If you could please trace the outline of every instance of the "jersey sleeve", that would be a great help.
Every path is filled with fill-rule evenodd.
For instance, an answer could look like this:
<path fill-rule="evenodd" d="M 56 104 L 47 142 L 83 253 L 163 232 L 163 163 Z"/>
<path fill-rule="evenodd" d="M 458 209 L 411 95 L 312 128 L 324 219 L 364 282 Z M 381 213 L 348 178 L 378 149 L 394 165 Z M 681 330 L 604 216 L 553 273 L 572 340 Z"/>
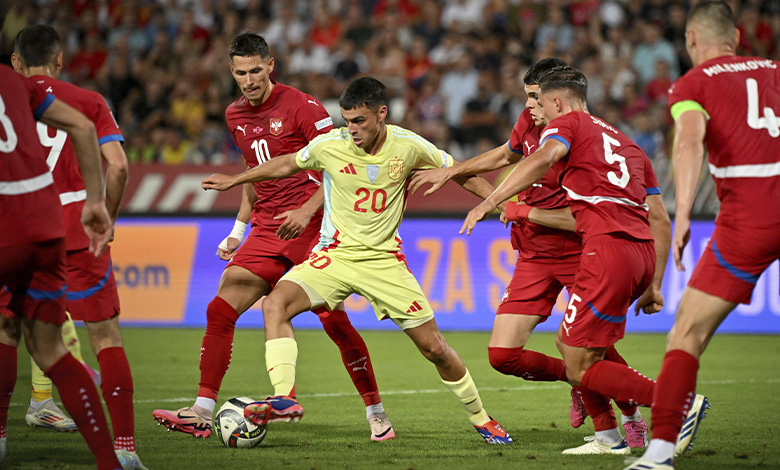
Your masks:
<path fill-rule="evenodd" d="M 116 121 L 105 100 L 101 95 L 95 93 L 94 97 L 95 115 L 93 121 L 96 127 L 99 145 L 102 145 L 112 141 L 124 142 L 124 139 Z"/>
<path fill-rule="evenodd" d="M 413 167 L 416 169 L 422 169 L 445 168 L 453 166 L 453 157 L 445 151 L 437 148 L 434 145 L 423 138 L 418 136 L 418 140 L 417 144 L 418 150 L 418 159 L 417 164 Z"/>
<path fill-rule="evenodd" d="M 660 187 L 655 173 L 651 163 L 649 159 L 645 155 L 645 172 L 644 176 L 646 192 L 646 195 L 661 194 Z"/>
<path fill-rule="evenodd" d="M 576 131 L 577 123 L 575 113 L 570 113 L 551 120 L 544 129 L 540 137 L 539 142 L 540 147 L 549 139 L 557 140 L 565 145 L 568 151 L 571 149 L 571 144 Z"/>
<path fill-rule="evenodd" d="M 333 140 L 332 132 L 315 138 L 310 143 L 299 150 L 296 154 L 296 163 L 300 169 L 315 170 L 320 170 L 324 169 L 324 164 L 321 160 L 322 151 L 327 144 L 325 142 Z"/>
<path fill-rule="evenodd" d="M 323 106 L 317 99 L 309 95 L 302 94 L 301 99 L 296 112 L 296 120 L 299 128 L 306 139 L 311 142 L 319 135 L 329 133 L 333 128 L 333 123 L 332 119 Z"/>
<path fill-rule="evenodd" d="M 670 113 L 675 121 L 683 113 L 689 110 L 697 110 L 702 112 L 709 118 L 708 114 L 701 104 L 701 85 L 700 80 L 695 80 L 691 73 L 685 75 L 673 83 L 668 98 Z"/>
<path fill-rule="evenodd" d="M 526 114 L 531 115 L 526 109 L 520 116 L 512 129 L 508 143 L 510 150 L 515 153 L 523 155 L 523 140 L 525 137 L 529 125 Z"/>
<path fill-rule="evenodd" d="M 21 80 L 29 93 L 30 102 L 30 107 L 36 120 L 40 120 L 41 117 L 56 98 L 53 94 L 47 93 L 43 88 L 39 87 L 30 79 Z"/>

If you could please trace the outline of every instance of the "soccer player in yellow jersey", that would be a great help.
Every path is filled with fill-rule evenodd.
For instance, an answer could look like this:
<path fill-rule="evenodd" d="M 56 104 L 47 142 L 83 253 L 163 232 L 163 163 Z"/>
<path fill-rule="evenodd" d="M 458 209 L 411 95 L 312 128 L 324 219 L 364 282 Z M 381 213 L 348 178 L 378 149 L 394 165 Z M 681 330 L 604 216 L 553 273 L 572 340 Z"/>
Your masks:
<path fill-rule="evenodd" d="M 368 299 L 379 319 L 389 318 L 405 331 L 425 357 L 435 365 L 443 382 L 466 408 L 471 422 L 488 444 L 509 444 L 513 439 L 484 409 L 476 387 L 459 355 L 446 341 L 436 326 L 432 310 L 420 286 L 409 270 L 401 251 L 398 230 L 405 206 L 407 179 L 413 170 L 446 167 L 454 164 L 452 157 L 411 131 L 384 122 L 388 114 L 386 89 L 382 83 L 370 77 L 363 77 L 351 82 L 340 98 L 340 108 L 348 126 L 317 137 L 297 153 L 277 158 L 237 175 L 213 175 L 202 180 L 202 188 L 222 191 L 247 182 L 279 178 L 308 169 L 323 170 L 324 210 L 320 241 L 308 260 L 286 273 L 263 303 L 266 341 L 266 364 L 272 384 L 277 389 L 285 384 L 294 385 L 297 348 L 291 321 L 298 313 L 317 308 L 333 308 L 351 294 L 356 293 Z M 287 396 L 278 396 L 248 405 L 244 417 L 256 424 L 265 424 L 273 408 L 298 402 Z M 467 189 L 485 198 L 493 187 L 480 177 L 469 177 L 458 181 Z"/>

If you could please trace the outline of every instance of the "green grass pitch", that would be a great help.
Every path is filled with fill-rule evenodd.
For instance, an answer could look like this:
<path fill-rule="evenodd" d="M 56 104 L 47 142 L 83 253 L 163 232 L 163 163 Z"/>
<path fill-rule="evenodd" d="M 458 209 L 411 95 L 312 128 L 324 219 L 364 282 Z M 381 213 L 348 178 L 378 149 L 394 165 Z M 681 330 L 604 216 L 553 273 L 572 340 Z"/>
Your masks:
<path fill-rule="evenodd" d="M 227 449 L 213 436 L 206 441 L 166 430 L 152 421 L 151 412 L 157 408 L 175 409 L 193 403 L 199 378 L 198 358 L 202 329 L 124 328 L 123 335 L 135 382 L 136 441 L 143 463 L 152 470 L 205 469 L 494 469 L 623 469 L 623 456 L 562 456 L 561 450 L 579 445 L 593 430 L 590 421 L 577 430 L 569 426 L 569 386 L 561 383 L 530 382 L 501 375 L 489 366 L 486 348 L 489 332 L 444 332 L 450 343 L 460 352 L 478 386 L 486 408 L 515 438 L 514 446 L 487 446 L 472 428 L 461 406 L 441 383 L 432 365 L 425 361 L 401 331 L 367 331 L 362 333 L 369 347 L 384 404 L 398 434 L 394 441 L 371 442 L 364 408 L 343 367 L 336 348 L 322 331 L 298 331 L 298 397 L 307 412 L 299 424 L 272 424 L 264 442 L 255 449 Z M 713 405 L 699 432 L 694 449 L 677 461 L 679 469 L 757 468 L 780 468 L 780 393 L 780 342 L 776 336 L 716 335 L 703 359 L 699 375 L 699 391 L 709 397 Z M 81 436 L 27 427 L 23 421 L 30 389 L 29 359 L 24 348 L 20 347 L 18 380 L 9 411 L 7 469 L 92 469 L 92 459 Z M 272 392 L 264 365 L 263 334 L 257 330 L 238 330 L 236 335 L 231 367 L 223 383 L 218 406 L 230 397 L 246 395 L 260 400 Z M 658 374 L 664 349 L 664 335 L 630 335 L 616 346 L 632 366 L 651 378 Z M 552 334 L 534 334 L 527 347 L 557 356 Z M 82 342 L 82 350 L 90 365 L 97 366 L 87 344 Z M 80 338 L 86 339 L 86 331 L 79 329 Z M 642 412 L 649 422 L 649 409 Z"/>

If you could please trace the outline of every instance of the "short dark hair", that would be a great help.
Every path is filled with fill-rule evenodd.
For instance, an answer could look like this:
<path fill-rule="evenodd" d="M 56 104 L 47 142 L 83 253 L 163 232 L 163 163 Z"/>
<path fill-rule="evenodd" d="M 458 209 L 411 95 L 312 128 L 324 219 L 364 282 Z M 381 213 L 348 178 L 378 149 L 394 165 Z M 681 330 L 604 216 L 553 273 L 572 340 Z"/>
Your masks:
<path fill-rule="evenodd" d="M 264 59 L 268 59 L 270 56 L 269 46 L 263 37 L 257 34 L 249 32 L 245 32 L 237 35 L 233 40 L 229 49 L 229 56 L 232 63 L 233 56 L 246 57 L 259 56 Z"/>
<path fill-rule="evenodd" d="M 556 58 L 546 58 L 537 62 L 528 69 L 523 78 L 524 85 L 538 85 L 542 77 L 559 68 L 568 67 L 568 64 L 563 60 Z"/>
<path fill-rule="evenodd" d="M 700 21 L 705 23 L 706 27 L 719 37 L 727 37 L 731 35 L 736 27 L 736 22 L 732 11 L 729 5 L 723 1 L 705 0 L 694 5 L 689 12 L 687 20 L 687 24 Z"/>
<path fill-rule="evenodd" d="M 352 110 L 364 105 L 373 110 L 375 110 L 388 103 L 387 92 L 385 85 L 377 79 L 370 77 L 362 77 L 352 81 L 343 92 L 339 99 L 339 104 L 342 109 L 348 110 Z"/>
<path fill-rule="evenodd" d="M 576 97 L 584 102 L 587 101 L 587 80 L 584 74 L 577 69 L 569 68 L 570 70 L 555 72 L 549 74 L 543 78 L 540 83 L 540 91 L 545 92 L 558 89 L 563 89 L 571 91 Z"/>
<path fill-rule="evenodd" d="M 18 55 L 25 67 L 30 67 L 45 66 L 51 64 L 62 50 L 62 45 L 60 37 L 55 29 L 47 25 L 40 24 L 25 28 L 18 33 L 15 40 L 14 52 Z"/>

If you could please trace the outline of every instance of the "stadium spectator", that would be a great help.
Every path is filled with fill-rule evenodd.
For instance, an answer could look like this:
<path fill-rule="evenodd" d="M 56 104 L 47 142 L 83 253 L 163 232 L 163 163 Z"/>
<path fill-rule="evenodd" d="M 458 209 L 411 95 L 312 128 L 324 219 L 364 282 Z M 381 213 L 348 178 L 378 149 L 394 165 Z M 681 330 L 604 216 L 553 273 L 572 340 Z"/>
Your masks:
<path fill-rule="evenodd" d="M 568 50 L 574 45 L 575 31 L 571 24 L 566 21 L 565 12 L 561 6 L 551 6 L 547 12 L 547 20 L 540 25 L 536 31 L 535 46 L 538 49 L 543 49 L 552 43 L 554 51 L 556 55 Z"/>
<path fill-rule="evenodd" d="M 645 85 L 655 76 L 655 66 L 658 61 L 663 61 L 668 64 L 670 72 L 670 78 L 675 79 L 679 76 L 679 68 L 677 56 L 674 48 L 671 43 L 662 36 L 660 26 L 654 23 L 645 23 L 639 25 L 642 32 L 642 39 L 636 46 L 632 55 L 631 64 L 636 72 L 641 84 Z"/>
<path fill-rule="evenodd" d="M 676 205 L 673 256 L 678 269 L 683 270 L 683 253 L 690 236 L 690 215 L 706 157 L 722 205 L 712 236 L 694 270 L 679 302 L 674 326 L 667 337 L 667 350 L 657 382 L 652 409 L 652 440 L 642 458 L 627 468 L 631 470 L 673 468 L 674 457 L 688 448 L 709 405 L 705 397 L 696 394 L 697 373 L 700 367 L 700 358 L 718 327 L 739 303 L 749 303 L 758 278 L 780 255 L 780 155 L 775 142 L 780 132 L 776 113 L 780 108 L 777 85 L 780 75 L 780 64 L 761 57 L 741 57 L 737 55 L 739 34 L 732 10 L 724 2 L 702 1 L 692 8 L 687 20 L 686 45 L 694 67 L 675 82 L 669 97 L 669 109 L 676 122 L 673 152 Z M 684 423 L 689 437 L 681 441 L 676 439 Z M 735 114 L 735 110 L 747 110 L 746 120 Z M 754 68 L 749 63 L 763 65 Z"/>
<path fill-rule="evenodd" d="M 479 91 L 478 87 L 479 73 L 473 66 L 473 61 L 470 53 L 464 52 L 457 60 L 452 70 L 448 71 L 442 76 L 439 89 L 439 93 L 445 100 L 445 120 L 447 124 L 455 133 L 459 132 L 462 116 L 465 109 L 466 103 L 477 95 Z"/>

